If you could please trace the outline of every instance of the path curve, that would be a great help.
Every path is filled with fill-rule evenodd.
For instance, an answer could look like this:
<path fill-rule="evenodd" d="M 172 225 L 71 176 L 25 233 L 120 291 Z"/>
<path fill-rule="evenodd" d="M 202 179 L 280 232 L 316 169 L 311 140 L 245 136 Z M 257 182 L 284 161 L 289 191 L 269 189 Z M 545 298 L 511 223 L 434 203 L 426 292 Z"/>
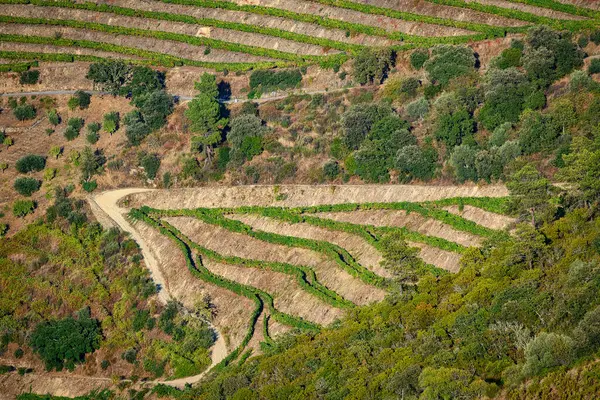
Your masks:
<path fill-rule="evenodd" d="M 93 212 L 99 221 L 106 220 L 106 215 L 122 230 L 130 233 L 131 237 L 138 243 L 142 252 L 146 266 L 150 270 L 153 280 L 159 285 L 161 289 L 158 294 L 159 299 L 164 303 L 172 299 L 166 288 L 165 281 L 154 253 L 138 232 L 133 227 L 124 216 L 129 210 L 118 205 L 118 201 L 124 197 L 131 194 L 145 192 L 153 190 L 144 188 L 126 188 L 106 191 L 88 198 Z M 211 350 L 211 364 L 205 371 L 198 375 L 167 381 L 162 380 L 153 382 L 181 388 L 188 384 L 192 384 L 201 380 L 212 368 L 223 360 L 228 354 L 226 343 L 224 337 L 215 326 L 209 323 L 212 328 L 217 332 L 217 339 Z"/>

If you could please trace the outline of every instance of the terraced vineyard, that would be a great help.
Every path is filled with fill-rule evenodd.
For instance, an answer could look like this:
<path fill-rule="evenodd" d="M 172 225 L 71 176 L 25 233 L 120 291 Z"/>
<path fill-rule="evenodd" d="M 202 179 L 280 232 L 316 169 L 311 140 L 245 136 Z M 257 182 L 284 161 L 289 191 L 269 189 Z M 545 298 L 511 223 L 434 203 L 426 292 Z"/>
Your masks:
<path fill-rule="evenodd" d="M 143 2 L 131 0 L 88 1 L 18 0 L 0 0 L 0 51 L 3 59 L 58 61 L 96 61 L 100 58 L 123 58 L 138 62 L 165 66 L 186 65 L 222 70 L 237 70 L 317 64 L 329 68 L 337 67 L 367 46 L 387 46 L 399 50 L 442 43 L 462 43 L 504 36 L 508 33 L 519 33 L 536 24 L 546 24 L 556 28 L 578 31 L 598 26 L 599 11 L 592 2 L 557 0 L 420 0 L 416 1 L 366 0 L 149 0 Z"/>
<path fill-rule="evenodd" d="M 382 264 L 386 250 L 384 238 L 391 234 L 400 234 L 423 261 L 414 273 L 417 277 L 428 275 L 438 276 L 459 271 L 461 254 L 470 246 L 479 246 L 488 237 L 507 234 L 505 229 L 511 226 L 513 219 L 501 214 L 507 190 L 502 186 L 470 187 L 366 186 L 262 186 L 146 191 L 126 189 L 97 195 L 91 203 L 99 220 L 108 221 L 106 213 L 113 216 L 117 200 L 124 208 L 118 208 L 118 214 L 129 219 L 121 223 L 121 227 L 132 232 L 145 251 L 146 262 L 167 294 L 190 306 L 201 296 L 209 295 L 217 311 L 214 324 L 225 337 L 230 354 L 219 365 L 223 366 L 237 358 L 261 351 L 261 346 L 268 346 L 274 336 L 291 329 L 316 330 L 329 325 L 353 308 L 382 300 L 391 289 L 399 284 L 399 275 Z"/>

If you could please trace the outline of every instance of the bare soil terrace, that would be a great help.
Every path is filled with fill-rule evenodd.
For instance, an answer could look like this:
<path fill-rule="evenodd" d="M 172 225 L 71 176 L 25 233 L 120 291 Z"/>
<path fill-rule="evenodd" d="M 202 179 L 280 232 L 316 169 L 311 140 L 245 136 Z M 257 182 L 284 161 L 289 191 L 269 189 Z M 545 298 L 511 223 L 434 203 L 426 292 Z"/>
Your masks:
<path fill-rule="evenodd" d="M 322 55 L 327 52 L 323 47 L 250 32 L 235 31 L 231 30 L 178 22 L 124 16 L 110 13 L 55 7 L 45 7 L 29 5 L 3 5 L 2 13 L 6 15 L 33 18 L 47 18 L 50 11 L 52 19 L 67 20 L 75 20 L 85 22 L 105 24 L 106 25 L 183 34 L 198 37 L 205 37 L 223 41 L 260 47 L 297 54 L 314 55 Z"/>
<path fill-rule="evenodd" d="M 170 4 L 159 1 L 148 0 L 144 1 L 128 0 L 111 0 L 111 5 L 147 11 L 163 12 L 186 15 L 198 18 L 205 18 L 228 22 L 242 23 L 246 24 L 279 29 L 311 36 L 333 40 L 346 43 L 374 46 L 385 46 L 395 44 L 391 40 L 381 37 L 365 35 L 355 35 L 347 36 L 345 30 L 325 28 L 319 25 L 271 16 L 239 11 L 220 9 L 205 8 L 198 6 L 191 6 L 175 4 Z M 96 0 L 95 3 L 102 4 L 104 1 Z"/>
<path fill-rule="evenodd" d="M 441 5 L 431 3 L 424 0 L 352 0 L 358 3 L 367 4 L 390 9 L 435 17 L 451 19 L 458 21 L 463 21 L 497 26 L 516 27 L 528 25 L 526 22 L 464 8 Z"/>
<path fill-rule="evenodd" d="M 325 5 L 305 0 L 237 0 L 236 3 L 241 4 L 251 4 L 282 9 L 290 11 L 322 16 L 343 21 L 378 27 L 383 28 L 389 31 L 396 31 L 413 35 L 437 37 L 435 36 L 457 36 L 474 34 L 474 32 L 462 29 L 432 24 L 403 20 L 377 15 L 362 13 L 357 11 Z"/>
<path fill-rule="evenodd" d="M 30 36 L 54 37 L 58 34 L 63 38 L 75 40 L 86 40 L 100 42 L 146 50 L 197 61 L 212 62 L 251 62 L 274 61 L 270 58 L 216 49 L 212 49 L 205 55 L 206 46 L 196 46 L 181 42 L 136 36 L 121 35 L 75 28 L 56 26 L 49 27 L 42 25 L 12 24 L 0 24 L 0 33 Z"/>
<path fill-rule="evenodd" d="M 164 219 L 174 226 L 196 243 L 227 256 L 234 256 L 267 261 L 281 262 L 308 266 L 314 269 L 318 280 L 328 288 L 335 291 L 348 300 L 359 305 L 363 305 L 382 300 L 385 294 L 383 290 L 368 285 L 344 271 L 337 263 L 321 254 L 311 250 L 268 243 L 245 235 L 231 232 L 218 226 L 210 225 L 196 219 L 188 217 L 173 217 Z"/>
<path fill-rule="evenodd" d="M 410 185 L 282 185 L 278 186 L 264 185 L 256 185 L 225 187 L 205 187 L 163 190 L 158 190 L 131 195 L 126 198 L 129 206 L 134 207 L 140 207 L 144 205 L 159 209 L 171 209 L 213 207 L 269 206 L 296 207 L 347 203 L 396 202 L 413 202 L 432 201 L 455 197 L 503 197 L 508 196 L 508 191 L 504 185 L 492 185 L 478 186 L 473 184 L 460 186 Z"/>
<path fill-rule="evenodd" d="M 553 10 L 546 8 L 534 6 L 526 4 L 502 0 L 464 0 L 468 3 L 477 3 L 522 11 L 535 15 L 549 18 L 567 20 L 584 20 L 588 18 Z"/>

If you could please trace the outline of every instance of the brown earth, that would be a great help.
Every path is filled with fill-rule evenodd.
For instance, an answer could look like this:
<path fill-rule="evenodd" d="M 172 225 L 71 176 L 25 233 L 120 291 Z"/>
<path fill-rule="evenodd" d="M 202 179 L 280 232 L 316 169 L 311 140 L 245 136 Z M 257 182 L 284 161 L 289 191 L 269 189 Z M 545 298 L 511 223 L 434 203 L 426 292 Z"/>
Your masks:
<path fill-rule="evenodd" d="M 408 21 L 377 15 L 367 14 L 352 10 L 330 6 L 305 0 L 234 0 L 239 4 L 250 4 L 276 8 L 307 14 L 317 15 L 348 22 L 378 27 L 391 31 L 397 31 L 408 34 L 423 36 L 456 36 L 473 34 L 474 32 L 462 29 L 418 22 Z"/>
<path fill-rule="evenodd" d="M 194 218 L 186 217 L 172 217 L 165 220 L 177 228 L 185 235 L 200 245 L 218 252 L 227 256 L 235 256 L 260 260 L 280 262 L 307 266 L 314 269 L 318 279 L 322 284 L 338 293 L 343 297 L 359 305 L 369 304 L 383 299 L 385 292 L 362 282 L 358 278 L 354 278 L 344 270 L 334 261 L 317 252 L 306 249 L 273 244 L 256 239 L 243 234 L 231 232 L 221 227 L 207 224 Z"/>
<path fill-rule="evenodd" d="M 468 3 L 478 3 L 486 5 L 490 5 L 504 8 L 517 10 L 544 17 L 566 20 L 585 20 L 587 18 L 546 8 L 503 0 L 464 0 Z"/>
<path fill-rule="evenodd" d="M 266 217 L 249 214 L 234 214 L 227 217 L 243 222 L 251 226 L 256 230 L 309 239 L 324 241 L 335 244 L 343 248 L 347 251 L 363 266 L 383 277 L 392 277 L 390 272 L 380 266 L 382 259 L 380 252 L 374 247 L 361 237 L 344 232 L 332 230 L 311 225 L 307 223 L 295 223 L 293 224 Z"/>
<path fill-rule="evenodd" d="M 215 19 L 221 21 L 240 23 L 279 29 L 315 37 L 324 38 L 341 42 L 374 46 L 385 46 L 395 44 L 391 40 L 380 37 L 364 35 L 355 35 L 347 36 L 345 30 L 325 28 L 319 25 L 297 21 L 279 17 L 275 17 L 239 11 L 220 9 L 204 8 L 200 6 L 191 6 L 175 4 L 169 4 L 159 1 L 146 0 L 142 2 L 134 0 L 110 0 L 111 5 L 142 10 L 187 15 L 199 18 Z M 101 0 L 93 1 L 102 4 Z"/>
<path fill-rule="evenodd" d="M 255 33 L 230 30 L 226 29 L 207 27 L 186 23 L 124 16 L 110 13 L 55 7 L 50 8 L 30 5 L 4 5 L 2 9 L 2 14 L 7 15 L 34 18 L 45 18 L 50 10 L 53 19 L 70 20 L 104 24 L 106 25 L 183 34 L 196 37 L 205 37 L 213 39 L 282 51 L 296 54 L 321 55 L 327 52 L 320 46 L 302 43 Z"/>
<path fill-rule="evenodd" d="M 428 2 L 425 0 L 353 0 L 358 3 L 373 5 L 380 7 L 394 9 L 400 11 L 436 17 L 491 25 L 496 26 L 516 27 L 528 25 L 528 22 L 511 19 L 495 15 L 464 8 L 441 5 Z"/>
<path fill-rule="evenodd" d="M 378 210 L 360 210 L 349 212 L 327 212 L 312 214 L 311 215 L 327 219 L 365 225 L 405 227 L 411 230 L 430 236 L 442 238 L 459 244 L 467 247 L 480 245 L 483 239 L 467 232 L 459 231 L 437 220 L 424 217 L 416 212 L 408 213 L 403 210 L 388 210 L 380 209 Z"/>
<path fill-rule="evenodd" d="M 478 186 L 473 184 L 459 186 L 437 185 L 364 185 L 254 185 L 225 187 L 219 186 L 161 190 L 135 194 L 128 197 L 131 206 L 138 207 L 145 205 L 159 209 L 172 209 L 210 207 L 273 206 L 294 207 L 351 203 L 388 202 L 411 202 L 432 201 L 455 197 L 504 197 L 508 195 L 508 191 L 504 185 L 488 185 Z"/>
<path fill-rule="evenodd" d="M 217 49 L 211 49 L 210 54 L 204 55 L 206 47 L 190 45 L 186 43 L 167 40 L 161 40 L 149 37 L 121 35 L 83 29 L 55 26 L 51 28 L 41 25 L 11 24 L 0 24 L 0 33 L 9 34 L 17 34 L 27 36 L 38 36 L 53 37 L 58 33 L 65 39 L 94 41 L 151 51 L 178 57 L 207 62 L 250 62 L 273 61 L 269 58 L 256 56 Z"/>
<path fill-rule="evenodd" d="M 474 222 L 485 227 L 492 229 L 501 230 L 506 228 L 517 221 L 516 219 L 503 215 L 491 212 L 475 207 L 468 205 L 464 205 L 463 211 L 460 211 L 458 206 L 454 205 L 452 206 L 444 207 L 444 209 L 463 218 Z"/>

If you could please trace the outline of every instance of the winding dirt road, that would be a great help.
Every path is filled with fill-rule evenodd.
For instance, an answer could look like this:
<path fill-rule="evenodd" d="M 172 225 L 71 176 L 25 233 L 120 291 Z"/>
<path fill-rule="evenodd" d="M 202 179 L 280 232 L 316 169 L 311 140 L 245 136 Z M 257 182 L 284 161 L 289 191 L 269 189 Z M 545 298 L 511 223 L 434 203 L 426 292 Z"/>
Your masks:
<path fill-rule="evenodd" d="M 128 188 L 108 191 L 90 197 L 89 200 L 92 210 L 98 220 L 108 225 L 112 222 L 122 230 L 130 233 L 131 237 L 137 242 L 141 249 L 146 264 L 151 273 L 154 282 L 160 286 L 160 290 L 158 294 L 160 300 L 165 303 L 172 298 L 168 292 L 163 275 L 153 251 L 129 222 L 125 216 L 129 210 L 118 206 L 118 201 L 127 195 L 142 192 L 150 191 L 152 189 L 138 188 Z M 213 325 L 212 327 L 217 333 L 217 339 L 211 350 L 211 364 L 207 370 L 198 375 L 167 381 L 155 381 L 155 383 L 160 383 L 180 388 L 184 387 L 187 384 L 192 384 L 201 380 L 209 370 L 223 360 L 227 355 L 227 349 L 224 337 Z M 108 216 L 111 221 L 107 221 Z"/>

